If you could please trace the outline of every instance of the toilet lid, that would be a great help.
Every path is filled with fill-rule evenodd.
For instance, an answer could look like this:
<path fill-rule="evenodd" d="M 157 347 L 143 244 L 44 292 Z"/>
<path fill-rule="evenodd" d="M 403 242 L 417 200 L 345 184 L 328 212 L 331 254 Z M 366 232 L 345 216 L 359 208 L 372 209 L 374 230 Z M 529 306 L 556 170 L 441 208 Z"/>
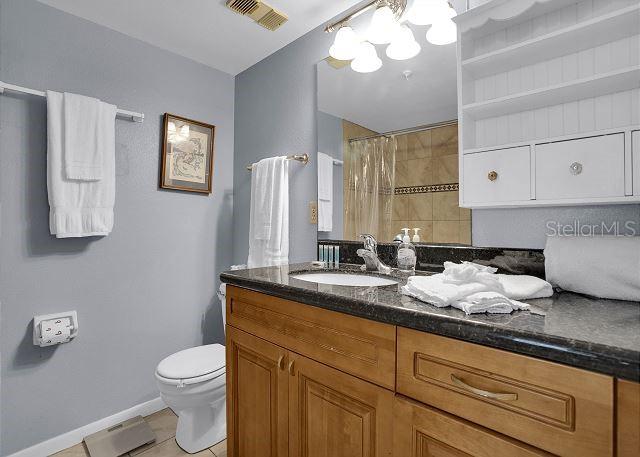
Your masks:
<path fill-rule="evenodd" d="M 168 379 L 184 379 L 197 377 L 205 375 L 221 369 L 225 367 L 225 347 L 219 344 L 212 344 L 187 349 L 168 356 L 159 363 L 156 371 L 158 375 Z"/>

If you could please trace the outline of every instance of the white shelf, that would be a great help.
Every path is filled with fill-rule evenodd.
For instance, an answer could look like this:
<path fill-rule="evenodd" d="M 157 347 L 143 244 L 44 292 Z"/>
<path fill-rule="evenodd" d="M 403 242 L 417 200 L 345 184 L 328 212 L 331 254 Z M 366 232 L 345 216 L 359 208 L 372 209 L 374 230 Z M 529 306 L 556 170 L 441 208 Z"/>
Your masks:
<path fill-rule="evenodd" d="M 477 103 L 468 104 L 462 106 L 463 113 L 477 119 L 496 117 L 570 102 L 633 89 L 640 87 L 640 66 L 634 66 L 591 77 L 579 79 L 572 81 Z"/>
<path fill-rule="evenodd" d="M 460 206 L 464 208 L 476 209 L 485 208 L 501 208 L 524 207 L 532 207 L 530 206 L 540 207 L 577 206 L 607 204 L 636 204 L 640 203 L 640 196 L 626 196 L 622 197 L 615 197 L 579 199 L 535 200 L 537 199 L 505 202 L 486 202 L 482 203 L 474 202 L 462 202 Z"/>
<path fill-rule="evenodd" d="M 471 72 L 476 78 L 511 70 L 540 61 L 541 59 L 548 60 L 625 38 L 640 33 L 640 4 L 636 4 L 535 38 L 495 51 L 467 59 L 462 61 L 462 69 Z"/>

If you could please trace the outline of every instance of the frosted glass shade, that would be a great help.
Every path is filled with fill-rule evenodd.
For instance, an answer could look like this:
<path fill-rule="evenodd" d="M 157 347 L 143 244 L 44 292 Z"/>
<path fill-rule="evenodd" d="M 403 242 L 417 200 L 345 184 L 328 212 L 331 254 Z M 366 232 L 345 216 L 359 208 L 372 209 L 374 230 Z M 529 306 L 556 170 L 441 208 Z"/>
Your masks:
<path fill-rule="evenodd" d="M 362 42 L 360 46 L 357 56 L 351 63 L 352 70 L 361 73 L 369 73 L 378 70 L 382 65 L 382 61 L 378 56 L 375 48 L 370 42 Z"/>
<path fill-rule="evenodd" d="M 410 28 L 406 25 L 402 25 L 394 36 L 391 43 L 386 49 L 386 53 L 389 58 L 396 60 L 404 60 L 409 59 L 415 56 L 420 52 L 421 48 L 417 41 L 416 41 Z"/>
<path fill-rule="evenodd" d="M 367 39 L 370 43 L 377 44 L 385 44 L 390 43 L 398 25 L 393 11 L 387 6 L 383 6 L 376 9 L 373 15 L 367 34 Z"/>
<path fill-rule="evenodd" d="M 449 19 L 445 19 L 438 22 L 431 26 L 431 27 L 426 34 L 426 39 L 431 43 L 435 45 L 445 45 L 456 42 L 457 38 L 457 28 L 454 22 Z"/>
<path fill-rule="evenodd" d="M 338 60 L 351 60 L 355 58 L 359 49 L 360 39 L 354 30 L 348 26 L 342 26 L 337 32 L 333 45 L 330 47 L 329 52 L 330 56 Z"/>

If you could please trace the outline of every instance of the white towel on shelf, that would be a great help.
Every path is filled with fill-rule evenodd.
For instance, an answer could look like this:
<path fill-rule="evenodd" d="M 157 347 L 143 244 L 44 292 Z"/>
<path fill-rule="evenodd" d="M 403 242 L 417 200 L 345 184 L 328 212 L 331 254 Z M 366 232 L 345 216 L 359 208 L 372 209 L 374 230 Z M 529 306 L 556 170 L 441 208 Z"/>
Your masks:
<path fill-rule="evenodd" d="M 333 215 L 333 157 L 318 151 L 318 231 L 329 232 L 332 230 Z"/>
<path fill-rule="evenodd" d="M 288 160 L 284 156 L 265 159 L 261 160 L 252 167 L 251 197 L 249 238 L 249 254 L 247 264 L 249 268 L 287 264 L 289 249 L 289 191 Z"/>
<path fill-rule="evenodd" d="M 450 262 L 445 262 L 445 269 L 443 273 L 430 276 L 412 276 L 408 278 L 406 285 L 402 287 L 402 293 L 426 302 L 438 307 L 452 306 L 462 310 L 467 314 L 476 313 L 508 313 L 514 310 L 529 310 L 529 305 L 516 300 L 546 297 L 552 296 L 553 292 L 550 284 L 543 280 L 531 276 L 517 275 L 503 275 L 495 273 L 496 269 L 469 262 L 458 264 Z"/>
<path fill-rule="evenodd" d="M 552 284 L 566 290 L 602 298 L 636 301 L 640 301 L 640 236 L 624 236 L 566 237 L 547 237 L 546 247 L 544 251 L 546 278 Z"/>
<path fill-rule="evenodd" d="M 110 233 L 113 227 L 113 210 L 115 198 L 115 124 L 116 106 L 100 102 L 95 121 L 97 126 L 97 132 L 93 132 L 93 136 L 82 129 L 86 127 L 87 123 L 69 124 L 79 117 L 78 113 L 67 115 L 67 110 L 73 110 L 77 107 L 73 101 L 68 108 L 65 101 L 76 97 L 68 97 L 60 93 L 47 91 L 47 133 L 48 137 L 47 158 L 47 182 L 50 211 L 50 233 L 59 238 L 95 236 L 104 236 Z M 72 165 L 69 171 L 66 166 L 69 160 Z M 90 171 L 97 174 L 84 174 L 84 171 Z M 93 141 L 86 142 L 88 137 L 92 137 Z M 83 179 L 74 179 L 82 175 Z"/>

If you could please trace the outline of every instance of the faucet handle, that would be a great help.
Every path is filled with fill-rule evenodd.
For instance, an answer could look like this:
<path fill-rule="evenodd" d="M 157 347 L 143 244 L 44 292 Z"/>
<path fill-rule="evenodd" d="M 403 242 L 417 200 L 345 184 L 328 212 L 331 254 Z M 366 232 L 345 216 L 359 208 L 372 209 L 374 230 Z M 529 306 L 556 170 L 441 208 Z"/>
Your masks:
<path fill-rule="evenodd" d="M 368 250 L 377 254 L 377 242 L 374 236 L 370 234 L 361 234 L 360 236 L 364 241 L 364 248 Z"/>

